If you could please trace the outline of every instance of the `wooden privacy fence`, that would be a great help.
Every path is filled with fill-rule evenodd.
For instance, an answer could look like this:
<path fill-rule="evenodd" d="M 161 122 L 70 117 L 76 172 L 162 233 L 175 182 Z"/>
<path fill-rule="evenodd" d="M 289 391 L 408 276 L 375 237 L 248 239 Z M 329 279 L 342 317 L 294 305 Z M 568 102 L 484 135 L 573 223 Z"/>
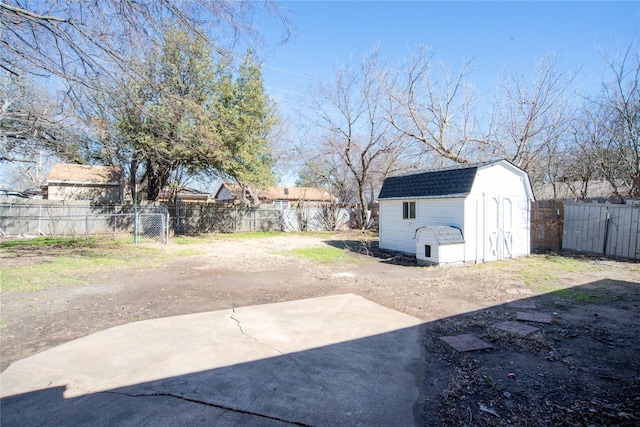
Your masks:
<path fill-rule="evenodd" d="M 560 251 L 562 246 L 564 202 L 555 200 L 542 200 L 542 201 L 531 202 L 531 251 Z"/>
<path fill-rule="evenodd" d="M 351 213 L 348 209 L 327 207 L 310 207 L 286 209 L 274 208 L 262 208 L 195 203 L 184 203 L 173 205 L 167 205 L 171 220 L 171 227 L 175 234 L 193 234 L 215 232 L 279 231 L 318 231 L 337 230 L 347 227 L 351 219 Z"/>
<path fill-rule="evenodd" d="M 564 219 L 564 227 L 562 245 L 562 250 L 570 250 L 638 260 L 640 256 L 640 205 L 622 205 L 593 203 L 565 202 Z"/>

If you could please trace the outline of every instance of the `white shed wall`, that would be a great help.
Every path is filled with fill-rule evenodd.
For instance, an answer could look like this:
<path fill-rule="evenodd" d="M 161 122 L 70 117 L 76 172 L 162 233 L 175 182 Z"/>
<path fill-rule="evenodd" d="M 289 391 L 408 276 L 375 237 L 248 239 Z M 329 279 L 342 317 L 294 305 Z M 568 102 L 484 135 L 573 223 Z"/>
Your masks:
<path fill-rule="evenodd" d="M 530 253 L 530 206 L 527 191 L 528 181 L 524 175 L 501 164 L 495 164 L 478 171 L 470 195 L 465 202 L 465 222 L 468 232 L 464 235 L 467 243 L 466 261 L 480 262 L 522 256 Z"/>
<path fill-rule="evenodd" d="M 448 244 L 440 246 L 440 264 L 458 263 L 464 260 L 465 245 L 461 243 L 456 243 L 454 244 Z"/>
<path fill-rule="evenodd" d="M 424 199 L 380 200 L 380 207 L 379 226 L 380 232 L 379 236 L 381 248 L 399 251 L 410 254 L 416 254 L 416 247 L 414 238 L 416 230 L 425 225 L 434 226 L 443 225 L 456 227 L 461 229 L 464 236 L 464 198 L 441 198 L 439 199 Z M 403 201 L 416 201 L 416 218 L 404 220 L 402 216 L 403 212 L 402 205 Z"/>
<path fill-rule="evenodd" d="M 497 194 L 519 196 L 526 196 L 525 177 L 519 173 L 517 175 L 514 171 L 502 164 L 497 163 L 478 170 L 471 191 L 471 195 L 479 195 L 488 192 L 492 192 Z"/>

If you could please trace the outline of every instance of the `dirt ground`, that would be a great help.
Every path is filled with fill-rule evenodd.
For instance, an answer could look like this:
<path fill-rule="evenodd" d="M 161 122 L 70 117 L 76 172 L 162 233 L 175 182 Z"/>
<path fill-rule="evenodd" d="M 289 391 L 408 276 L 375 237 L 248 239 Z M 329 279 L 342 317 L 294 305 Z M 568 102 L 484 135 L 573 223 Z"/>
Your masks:
<path fill-rule="evenodd" d="M 117 325 L 147 319 L 352 292 L 380 304 L 424 320 L 424 425 L 467 426 L 499 425 L 542 426 L 554 425 L 589 426 L 640 425 L 640 264 L 592 258 L 582 259 L 579 269 L 552 270 L 554 257 L 537 255 L 523 259 L 471 266 L 416 267 L 410 259 L 378 250 L 376 241 L 364 240 L 356 233 L 328 239 L 312 236 L 289 235 L 247 240 L 217 240 L 195 248 L 201 255 L 176 258 L 175 262 L 153 268 L 142 266 L 85 277 L 87 283 L 28 292 L 2 292 L 1 369 L 16 361 L 65 342 Z M 293 248 L 330 246 L 350 249 L 350 261 L 319 263 L 280 254 Z M 525 336 L 495 327 L 505 321 L 515 321 L 519 313 L 550 315 L 550 323 L 519 322 L 539 329 Z M 493 346 L 489 349 L 467 352 L 456 351 L 439 337 L 470 334 Z M 0 262 L 15 265 L 28 261 L 21 255 L 5 252 Z M 506 304 L 515 302 L 535 303 L 536 308 L 524 308 Z M 180 245 L 169 245 L 165 251 L 181 250 Z"/>

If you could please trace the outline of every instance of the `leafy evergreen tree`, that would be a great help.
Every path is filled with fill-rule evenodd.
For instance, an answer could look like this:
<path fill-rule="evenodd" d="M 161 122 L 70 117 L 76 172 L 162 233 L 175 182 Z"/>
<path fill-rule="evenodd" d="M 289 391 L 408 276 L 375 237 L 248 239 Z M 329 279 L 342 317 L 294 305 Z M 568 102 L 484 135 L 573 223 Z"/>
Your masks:
<path fill-rule="evenodd" d="M 261 70 L 259 64 L 254 60 L 252 52 L 248 51 L 240 67 L 237 78 L 227 69 L 220 72 L 218 84 L 216 109 L 214 123 L 225 148 L 225 158 L 217 171 L 229 176 L 244 188 L 250 191 L 274 184 L 275 178 L 272 171 L 273 163 L 269 133 L 276 122 L 273 105 L 264 90 Z"/>

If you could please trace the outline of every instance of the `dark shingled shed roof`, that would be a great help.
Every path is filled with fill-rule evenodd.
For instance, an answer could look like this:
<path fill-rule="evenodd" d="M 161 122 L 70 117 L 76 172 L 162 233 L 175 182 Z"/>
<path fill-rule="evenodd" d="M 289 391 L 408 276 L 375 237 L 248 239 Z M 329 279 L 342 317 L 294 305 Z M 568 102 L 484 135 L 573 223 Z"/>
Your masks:
<path fill-rule="evenodd" d="M 385 179 L 378 199 L 407 198 L 465 197 L 470 193 L 476 174 L 478 168 L 487 165 L 501 161 L 501 160 L 456 166 L 447 168 L 391 177 Z"/>

